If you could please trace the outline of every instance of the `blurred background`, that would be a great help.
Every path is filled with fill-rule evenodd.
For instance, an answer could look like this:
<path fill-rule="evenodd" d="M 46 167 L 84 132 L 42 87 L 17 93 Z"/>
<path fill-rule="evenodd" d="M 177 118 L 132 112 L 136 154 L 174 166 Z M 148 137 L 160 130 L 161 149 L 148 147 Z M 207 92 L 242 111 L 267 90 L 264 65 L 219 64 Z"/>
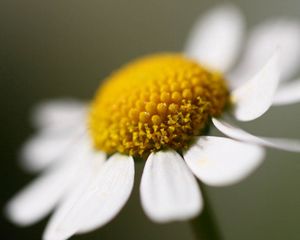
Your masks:
<path fill-rule="evenodd" d="M 3 205 L 13 194 L 35 177 L 25 173 L 17 165 L 18 150 L 22 144 L 33 132 L 29 122 L 30 109 L 38 102 L 59 97 L 72 97 L 82 99 L 90 99 L 103 78 L 113 70 L 129 60 L 145 54 L 162 51 L 181 51 L 190 28 L 199 14 L 222 1 L 213 0 L 133 0 L 47 1 L 29 0 L 25 1 L 11 0 L 0 0 L 0 109 L 1 133 L 0 137 L 1 171 L 1 239 L 40 239 L 46 220 L 30 228 L 20 228 L 9 223 L 3 216 Z M 217 188 L 206 188 L 216 220 L 224 240 L 299 239 L 300 233 L 299 223 L 300 211 L 300 155 L 268 149 L 267 158 L 263 165 L 250 177 L 236 186 Z M 174 239 L 193 239 L 193 234 L 188 223 L 184 222 L 160 225 L 152 223 L 145 217 L 139 202 L 138 187 L 142 166 L 138 164 L 135 190 L 127 205 L 113 221 L 104 227 L 92 233 L 72 238 L 73 239 Z M 300 104 L 286 107 L 273 108 L 259 120 L 245 126 L 248 130 L 261 135 L 300 138 Z M 245 13 L 250 27 L 269 17 L 283 15 L 300 19 L 300 0 L 275 1 L 271 0 L 233 0 Z"/>

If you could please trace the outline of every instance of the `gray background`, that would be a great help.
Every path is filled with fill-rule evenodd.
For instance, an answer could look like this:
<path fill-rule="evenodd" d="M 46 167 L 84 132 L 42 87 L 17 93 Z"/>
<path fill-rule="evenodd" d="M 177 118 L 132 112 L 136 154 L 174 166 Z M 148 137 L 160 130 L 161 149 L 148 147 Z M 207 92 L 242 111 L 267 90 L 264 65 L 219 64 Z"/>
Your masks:
<path fill-rule="evenodd" d="M 68 96 L 85 99 L 91 98 L 103 77 L 122 64 L 135 57 L 149 53 L 163 51 L 180 51 L 189 30 L 197 16 L 220 1 L 172 0 L 93 0 L 89 1 L 75 0 L 71 1 L 7 0 L 0 0 L 0 75 L 1 165 L 1 207 L 10 196 L 34 177 L 26 174 L 16 165 L 17 151 L 20 146 L 32 132 L 28 119 L 31 107 L 37 102 L 47 99 Z M 300 239 L 299 219 L 300 215 L 299 171 L 300 167 L 299 154 L 268 150 L 267 160 L 251 177 L 232 187 L 214 188 L 207 188 L 216 219 L 224 239 L 236 240 L 285 239 L 293 240 Z M 194 239 L 188 223 L 178 223 L 159 225 L 151 223 L 144 215 L 140 206 L 137 190 L 141 166 L 137 166 L 136 189 L 129 202 L 116 219 L 103 228 L 95 232 L 74 238 L 79 239 Z M 300 104 L 287 107 L 274 108 L 256 122 L 244 126 L 251 131 L 262 135 L 300 138 L 299 124 L 300 120 Z M 270 16 L 285 15 L 296 17 L 300 20 L 300 0 L 275 1 L 269 0 L 240 0 L 235 2 L 242 8 L 248 20 L 249 27 Z M 1 218 L 1 239 L 39 239 L 46 221 L 29 228 L 18 228 Z"/>

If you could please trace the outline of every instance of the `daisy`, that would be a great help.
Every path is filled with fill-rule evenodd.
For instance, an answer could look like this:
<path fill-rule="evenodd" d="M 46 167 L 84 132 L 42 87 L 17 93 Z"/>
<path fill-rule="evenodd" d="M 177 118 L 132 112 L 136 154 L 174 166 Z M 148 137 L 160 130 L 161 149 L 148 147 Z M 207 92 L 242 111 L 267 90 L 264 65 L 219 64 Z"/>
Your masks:
<path fill-rule="evenodd" d="M 231 5 L 225 5 L 213 9 L 201 18 L 196 24 L 189 39 L 186 48 L 182 54 L 165 53 L 147 56 L 133 61 L 111 74 L 97 92 L 95 98 L 88 104 L 73 100 L 59 100 L 40 104 L 33 115 L 33 122 L 39 132 L 25 144 L 22 153 L 24 167 L 32 171 L 43 171 L 40 177 L 13 198 L 7 206 L 7 214 L 13 222 L 25 226 L 35 223 L 54 210 L 46 229 L 43 238 L 47 240 L 66 239 L 75 234 L 88 232 L 105 225 L 117 215 L 128 199 L 132 190 L 134 181 L 134 160 L 144 161 L 145 165 L 140 186 L 141 203 L 146 214 L 151 220 L 159 223 L 193 218 L 200 213 L 203 206 L 202 196 L 196 178 L 209 186 L 223 186 L 235 183 L 246 177 L 263 162 L 265 153 L 264 146 L 291 151 L 300 151 L 300 142 L 296 140 L 278 139 L 255 136 L 235 126 L 230 122 L 230 118 L 242 121 L 252 121 L 264 114 L 272 105 L 281 105 L 298 102 L 300 98 L 300 81 L 285 82 L 296 70 L 300 57 L 300 26 L 298 22 L 285 19 L 267 22 L 257 27 L 250 33 L 245 52 L 241 57 L 238 66 L 233 70 L 244 36 L 244 21 L 239 9 Z M 214 126 L 229 138 L 208 135 L 210 125 Z"/>

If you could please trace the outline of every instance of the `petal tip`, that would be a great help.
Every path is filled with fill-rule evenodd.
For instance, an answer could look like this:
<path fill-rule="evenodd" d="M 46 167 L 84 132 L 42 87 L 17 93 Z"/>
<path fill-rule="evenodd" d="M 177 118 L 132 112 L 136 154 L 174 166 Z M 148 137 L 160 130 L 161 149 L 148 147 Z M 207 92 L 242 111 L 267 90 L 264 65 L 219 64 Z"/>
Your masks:
<path fill-rule="evenodd" d="M 234 107 L 233 114 L 237 120 L 244 121 L 250 121 L 255 119 L 259 117 L 265 113 L 269 109 L 272 104 L 275 93 L 277 89 L 280 77 L 279 62 L 279 48 L 278 46 L 273 54 L 259 72 L 251 79 L 243 85 L 232 92 L 232 96 Z"/>
<path fill-rule="evenodd" d="M 23 212 L 13 198 L 5 207 L 4 210 L 4 214 L 7 219 L 13 223 L 21 227 L 25 227 L 34 224 L 34 222 L 32 221 L 26 216 L 27 214 Z"/>

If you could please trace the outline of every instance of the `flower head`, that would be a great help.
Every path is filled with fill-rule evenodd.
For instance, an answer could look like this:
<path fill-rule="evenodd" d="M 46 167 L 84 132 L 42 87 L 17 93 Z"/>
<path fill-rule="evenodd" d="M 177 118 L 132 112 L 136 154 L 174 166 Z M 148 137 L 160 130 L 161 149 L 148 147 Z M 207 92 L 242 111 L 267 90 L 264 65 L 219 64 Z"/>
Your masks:
<path fill-rule="evenodd" d="M 178 54 L 160 54 L 146 57 L 132 62 L 111 75 L 100 88 L 91 106 L 89 117 L 89 130 L 96 148 L 110 154 L 117 152 L 135 156 L 147 156 L 152 152 L 169 148 L 181 151 L 186 149 L 195 136 L 202 134 L 212 117 L 218 117 L 223 111 L 229 99 L 229 94 L 226 83 L 221 74 L 207 70 L 194 61 Z"/>
<path fill-rule="evenodd" d="M 228 4 L 214 9 L 202 17 L 193 30 L 183 54 L 166 53 L 153 55 L 138 59 L 121 68 L 106 79 L 89 105 L 73 101 L 59 101 L 45 104 L 39 107 L 35 115 L 34 122 L 39 129 L 38 135 L 28 142 L 23 149 L 24 165 L 31 170 L 46 170 L 43 174 L 14 198 L 7 207 L 8 216 L 15 222 L 21 225 L 28 225 L 36 222 L 56 207 L 44 234 L 45 240 L 66 239 L 74 234 L 90 231 L 107 223 L 116 216 L 126 202 L 132 190 L 134 179 L 134 159 L 141 158 L 146 162 L 140 186 L 141 202 L 146 213 L 153 221 L 164 222 L 189 219 L 199 214 L 203 205 L 201 194 L 194 175 L 203 183 L 214 186 L 222 186 L 235 183 L 249 175 L 262 161 L 265 154 L 264 146 L 300 152 L 300 142 L 295 140 L 258 137 L 244 131 L 229 122 L 229 116 L 241 121 L 251 121 L 263 115 L 273 104 L 281 105 L 300 101 L 299 81 L 284 84 L 285 77 L 292 75 L 300 58 L 300 24 L 287 20 L 267 23 L 255 29 L 251 35 L 246 52 L 235 70 L 230 70 L 235 62 L 242 40 L 244 25 L 243 17 L 237 8 Z M 211 124 L 230 138 L 207 135 Z"/>

